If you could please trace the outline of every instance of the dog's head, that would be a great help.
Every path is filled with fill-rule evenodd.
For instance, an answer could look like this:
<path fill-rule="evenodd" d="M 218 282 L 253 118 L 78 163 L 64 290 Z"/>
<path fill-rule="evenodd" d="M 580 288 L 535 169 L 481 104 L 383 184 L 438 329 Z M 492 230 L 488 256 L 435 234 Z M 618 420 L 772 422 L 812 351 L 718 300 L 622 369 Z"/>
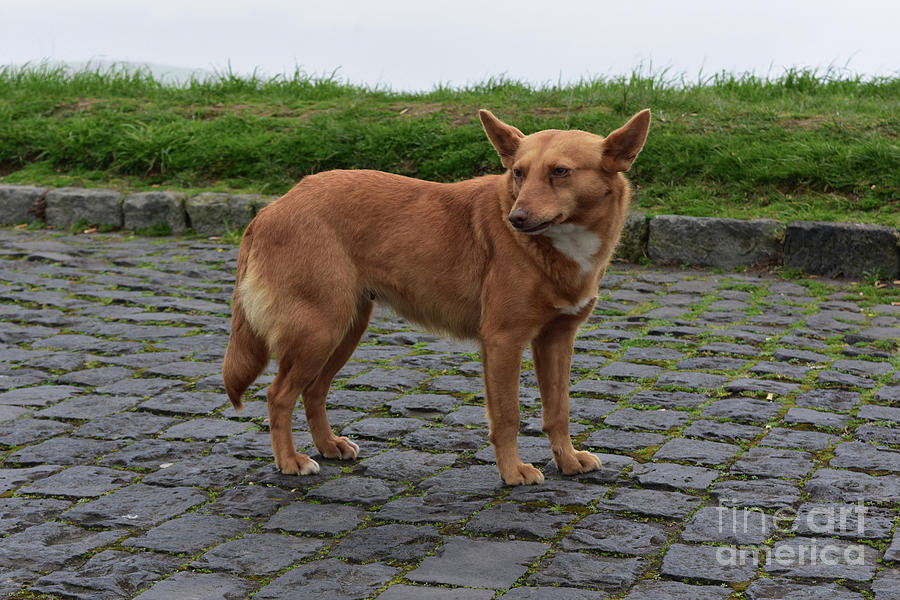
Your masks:
<path fill-rule="evenodd" d="M 545 130 L 526 136 L 518 129 L 502 122 L 486 109 L 479 112 L 486 133 L 508 172 L 514 202 L 508 214 L 508 219 L 513 228 L 521 233 L 537 235 L 560 223 L 580 221 L 589 214 L 603 213 L 603 201 L 618 201 L 627 194 L 625 181 L 621 173 L 629 169 L 642 148 L 647 136 L 650 120 L 650 110 L 644 110 L 636 114 L 622 127 L 605 137 L 582 131 Z"/>

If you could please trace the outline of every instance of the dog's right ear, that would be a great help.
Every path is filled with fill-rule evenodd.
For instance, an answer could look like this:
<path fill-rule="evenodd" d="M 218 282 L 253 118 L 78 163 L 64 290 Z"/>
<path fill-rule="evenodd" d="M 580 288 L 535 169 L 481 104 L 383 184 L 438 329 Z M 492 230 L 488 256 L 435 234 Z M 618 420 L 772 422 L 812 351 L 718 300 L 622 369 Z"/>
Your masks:
<path fill-rule="evenodd" d="M 513 160 L 521 139 L 525 137 L 523 133 L 516 128 L 506 124 L 495 117 L 491 112 L 481 109 L 479 113 L 484 129 L 490 141 L 499 155 L 503 166 L 508 169 L 512 167 Z"/>
<path fill-rule="evenodd" d="M 635 115 L 623 126 L 605 138 L 600 165 L 602 169 L 613 172 L 621 172 L 629 170 L 632 164 L 641 150 L 647 138 L 650 121 L 650 109 L 645 109 Z"/>

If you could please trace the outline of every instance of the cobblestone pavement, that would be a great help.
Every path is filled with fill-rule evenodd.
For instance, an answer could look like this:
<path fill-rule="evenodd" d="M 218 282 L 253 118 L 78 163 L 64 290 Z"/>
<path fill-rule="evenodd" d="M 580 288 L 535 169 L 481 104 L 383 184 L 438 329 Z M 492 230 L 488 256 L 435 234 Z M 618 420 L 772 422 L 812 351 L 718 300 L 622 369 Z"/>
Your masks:
<path fill-rule="evenodd" d="M 19 597 L 178 599 L 539 599 L 900 599 L 900 533 L 896 533 L 900 492 L 900 384 L 896 346 L 900 332 L 900 297 L 843 282 L 615 266 L 604 281 L 597 310 L 578 339 L 572 383 L 572 430 L 578 444 L 602 454 L 603 470 L 570 479 L 557 473 L 540 426 L 540 405 L 530 361 L 523 369 L 521 451 L 525 459 L 543 467 L 546 485 L 506 488 L 498 476 L 487 440 L 479 362 L 473 347 L 432 337 L 381 311 L 351 362 L 341 371 L 329 400 L 330 422 L 362 447 L 358 462 L 323 460 L 319 476 L 285 477 L 273 468 L 263 396 L 271 371 L 258 382 L 243 414 L 234 414 L 220 386 L 220 362 L 226 346 L 236 247 L 215 241 L 66 235 L 0 229 L 0 521 L 0 595 Z M 312 446 L 300 409 L 294 421 L 299 445 Z"/>

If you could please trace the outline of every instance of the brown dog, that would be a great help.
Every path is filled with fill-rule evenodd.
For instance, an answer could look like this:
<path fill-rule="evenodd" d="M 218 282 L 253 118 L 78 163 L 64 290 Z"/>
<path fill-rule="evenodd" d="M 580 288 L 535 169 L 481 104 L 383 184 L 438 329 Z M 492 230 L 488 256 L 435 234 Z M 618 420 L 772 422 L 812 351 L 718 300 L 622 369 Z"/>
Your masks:
<path fill-rule="evenodd" d="M 518 387 L 523 350 L 530 342 L 543 405 L 543 422 L 558 468 L 567 475 L 598 469 L 602 464 L 595 454 L 574 450 L 569 433 L 569 375 L 575 333 L 592 311 L 598 286 L 624 226 L 630 189 L 622 173 L 630 168 L 647 136 L 651 113 L 645 109 L 606 138 L 582 131 L 546 130 L 527 136 L 485 111 L 479 112 L 486 133 L 507 172 L 452 184 L 438 184 L 375 171 L 330 171 L 307 177 L 281 198 L 261 211 L 246 229 L 239 252 L 231 335 L 223 367 L 224 384 L 233 406 L 242 408 L 242 394 L 263 370 L 272 354 L 279 360 L 279 370 L 268 391 L 268 408 L 275 463 L 285 474 L 317 474 L 319 464 L 295 450 L 291 430 L 292 411 L 301 394 L 311 434 L 318 451 L 327 458 L 354 459 L 359 446 L 331 431 L 324 404 L 333 377 L 351 356 L 367 326 L 375 301 L 385 302 L 403 316 L 431 330 L 459 338 L 476 338 L 481 344 L 490 434 L 500 474 L 507 484 L 542 483 L 543 473 L 520 459 L 516 442 L 520 423 Z"/>

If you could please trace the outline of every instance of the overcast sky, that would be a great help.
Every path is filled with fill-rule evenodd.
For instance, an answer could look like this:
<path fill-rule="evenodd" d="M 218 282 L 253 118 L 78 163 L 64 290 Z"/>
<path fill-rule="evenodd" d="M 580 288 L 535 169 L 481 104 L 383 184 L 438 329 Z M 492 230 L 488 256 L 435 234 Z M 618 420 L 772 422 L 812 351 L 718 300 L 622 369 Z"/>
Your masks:
<path fill-rule="evenodd" d="M 336 73 L 346 81 L 401 90 L 429 90 L 437 84 L 461 86 L 501 75 L 538 84 L 626 74 L 640 64 L 695 80 L 699 74 L 725 71 L 777 76 L 789 67 L 842 68 L 864 75 L 900 75 L 900 1 L 848 0 L 815 0 L 577 0 L 541 1 L 321 0 L 316 2 L 280 0 L 143 0 L 0 0 L 0 64 L 19 64 L 47 59 L 66 61 L 113 60 L 222 71 L 230 65 L 237 74 L 256 70 L 269 75 L 294 71 L 296 66 L 311 74 Z"/>

